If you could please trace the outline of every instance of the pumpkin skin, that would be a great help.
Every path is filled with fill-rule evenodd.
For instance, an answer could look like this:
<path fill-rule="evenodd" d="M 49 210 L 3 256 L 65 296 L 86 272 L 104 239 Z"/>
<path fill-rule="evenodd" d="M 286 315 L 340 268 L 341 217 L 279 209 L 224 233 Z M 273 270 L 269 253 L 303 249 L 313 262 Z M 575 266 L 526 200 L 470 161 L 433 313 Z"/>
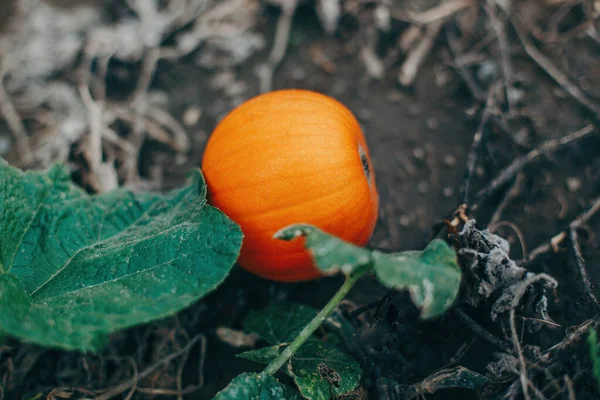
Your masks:
<path fill-rule="evenodd" d="M 378 218 L 379 198 L 368 148 L 359 123 L 349 109 L 333 98 L 312 91 L 291 89 L 274 91 L 252 98 L 231 111 L 215 128 L 208 141 L 204 154 L 201 168 L 208 187 L 208 202 L 225 213 L 241 227 L 244 237 L 238 264 L 250 272 L 267 279 L 289 282 L 313 280 L 322 276 L 304 245 L 304 237 L 286 241 L 272 238 L 276 232 L 289 225 L 299 223 L 311 224 L 328 233 L 359 246 L 365 245 L 370 239 Z"/>

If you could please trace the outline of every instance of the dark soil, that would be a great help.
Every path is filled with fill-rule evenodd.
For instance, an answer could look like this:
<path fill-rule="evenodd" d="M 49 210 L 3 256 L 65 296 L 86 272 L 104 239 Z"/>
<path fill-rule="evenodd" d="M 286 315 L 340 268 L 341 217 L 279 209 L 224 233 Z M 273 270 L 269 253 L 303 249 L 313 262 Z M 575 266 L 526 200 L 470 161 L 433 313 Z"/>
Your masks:
<path fill-rule="evenodd" d="M 331 38 L 323 33 L 310 4 L 299 9 L 294 22 L 290 47 L 274 78 L 274 88 L 302 88 L 316 90 L 336 97 L 354 111 L 363 125 L 372 156 L 381 199 L 380 218 L 370 246 L 387 251 L 422 249 L 457 208 L 469 150 L 481 118 L 482 103 L 476 100 L 463 80 L 449 64 L 446 36 L 441 34 L 410 90 L 397 84 L 396 68 L 390 68 L 383 80 L 369 79 L 362 62 L 343 33 Z M 370 398 L 386 398 L 377 390 L 377 378 L 388 377 L 408 386 L 449 365 L 461 365 L 483 374 L 499 349 L 480 337 L 457 315 L 458 308 L 496 337 L 511 339 L 506 319 L 492 321 L 485 305 L 477 309 L 461 303 L 440 319 L 424 323 L 416 319 L 409 299 L 399 294 L 377 329 L 365 333 L 353 348 L 368 372 L 363 385 Z M 202 388 L 186 396 L 191 399 L 209 399 L 241 372 L 260 371 L 261 366 L 235 357 L 250 347 L 234 347 L 220 340 L 215 330 L 220 327 L 239 329 L 247 311 L 267 305 L 276 296 L 319 307 L 325 303 L 340 285 L 340 278 L 329 278 L 307 283 L 283 284 L 264 281 L 237 267 L 220 289 L 176 318 L 117 334 L 109 355 L 122 355 L 150 349 L 152 341 L 138 348 L 148 332 L 168 332 L 173 335 L 205 333 L 207 342 Z M 600 195 L 600 136 L 595 134 L 555 151 L 526 167 L 520 193 L 508 204 L 500 219 L 512 223 L 522 234 L 522 245 L 514 229 L 504 224 L 496 232 L 511 242 L 511 255 L 516 261 L 563 230 Z M 562 137 L 596 121 L 595 116 L 585 109 L 519 49 L 515 39 L 514 73 L 524 94 L 520 107 L 521 117 L 510 120 L 508 131 L 493 123 L 486 128 L 470 192 L 471 200 L 511 161 L 549 139 Z M 174 116 L 180 119 L 188 107 L 196 104 L 205 111 L 199 123 L 189 130 L 194 147 L 185 165 L 167 164 L 167 188 L 181 185 L 188 170 L 200 165 L 204 144 L 213 127 L 233 105 L 209 85 L 212 75 L 189 62 L 161 64 L 153 86 L 174 93 L 170 107 Z M 535 345 L 544 350 L 561 341 L 573 328 L 598 315 L 598 310 L 589 299 L 572 254 L 567 250 L 540 256 L 526 268 L 534 273 L 545 272 L 558 280 L 556 295 L 548 292 L 548 313 L 559 326 L 544 324 L 536 332 L 528 332 L 529 322 L 517 321 L 518 328 L 523 330 L 522 343 Z M 570 375 L 577 400 L 599 398 L 584 337 L 552 360 L 551 367 L 541 365 L 538 379 L 548 398 L 567 399 L 569 394 L 563 389 L 565 375 Z M 23 393 L 36 393 L 52 386 L 87 387 L 85 381 L 73 376 L 84 372 L 96 376 L 79 358 L 52 351 L 42 353 L 29 349 L 35 357 L 14 349 L 16 368 L 33 361 Z M 583 40 L 572 47 L 548 46 L 557 65 L 579 82 L 585 77 L 591 95 L 600 93 L 599 46 Z M 599 218 L 594 218 L 580 233 L 581 247 L 591 282 L 600 282 Z M 492 398 L 514 382 L 515 376 L 507 376 L 506 383 L 498 382 L 482 391 L 450 389 L 424 396 L 428 399 L 467 399 Z M 354 289 L 349 299 L 359 307 L 378 300 L 388 292 L 372 278 L 367 278 Z M 239 79 L 249 86 L 245 98 L 259 92 L 253 68 L 269 54 L 265 50 L 238 69 Z M 484 228 L 507 192 L 503 189 L 470 215 Z M 192 352 L 186 365 L 184 382 L 197 383 L 198 353 Z M 314 60 L 315 51 L 334 56 L 335 71 L 327 71 Z M 277 13 L 269 9 L 261 22 L 268 37 L 272 37 Z M 152 161 L 154 148 L 146 148 L 146 160 Z M 396 37 L 390 37 L 381 47 L 391 46 Z M 353 21 L 347 21 L 347 31 L 352 33 Z M 499 51 L 494 47 L 489 50 L 494 57 Z M 89 365 L 98 367 L 93 356 Z M 54 373 L 61 370 L 65 373 L 57 378 Z M 365 318 L 374 318 L 372 310 Z"/>

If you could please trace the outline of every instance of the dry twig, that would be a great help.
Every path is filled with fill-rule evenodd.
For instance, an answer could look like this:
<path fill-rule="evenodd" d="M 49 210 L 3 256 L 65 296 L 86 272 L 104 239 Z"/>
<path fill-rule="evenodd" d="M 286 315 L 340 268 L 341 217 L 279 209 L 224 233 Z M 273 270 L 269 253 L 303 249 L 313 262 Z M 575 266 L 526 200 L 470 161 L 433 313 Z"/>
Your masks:
<path fill-rule="evenodd" d="M 191 349 L 199 340 L 204 339 L 204 335 L 200 334 L 191 339 L 183 348 L 168 355 L 147 368 L 132 378 L 116 386 L 104 391 L 97 397 L 93 400 L 107 400 L 119 395 L 129 389 L 139 381 L 144 379 L 152 374 L 157 369 L 162 366 L 169 364 L 173 360 L 188 353 Z M 138 388 L 137 391 L 143 390 L 143 388 Z M 169 391 L 169 395 L 173 393 Z"/>
<path fill-rule="evenodd" d="M 596 131 L 594 125 L 590 124 L 579 130 L 569 134 L 561 138 L 552 139 L 544 143 L 527 154 L 517 158 L 500 173 L 497 177 L 492 180 L 488 186 L 477 193 L 478 203 L 483 203 L 489 197 L 511 180 L 522 170 L 528 165 L 536 160 L 540 157 L 568 144 L 581 139 Z"/>
<path fill-rule="evenodd" d="M 541 280 L 546 280 L 552 287 L 556 287 L 558 283 L 554 278 L 546 274 L 542 273 L 530 277 L 521 284 L 516 291 L 512 303 L 509 316 L 511 335 L 515 349 L 516 354 L 517 353 L 520 366 L 520 380 L 521 386 L 525 399 L 529 400 L 529 390 L 530 388 L 535 391 L 539 398 L 544 398 L 538 392 L 533 384 L 528 378 L 527 365 L 524 355 L 522 351 L 516 326 L 515 317 L 515 311 L 522 297 L 525 293 L 529 286 Z"/>
<path fill-rule="evenodd" d="M 585 260 L 582 254 L 580 245 L 579 243 L 577 229 L 570 226 L 569 231 L 569 239 L 571 247 L 572 252 L 583 282 L 585 287 L 586 294 L 598 309 L 600 309 L 600 303 L 594 294 L 592 284 L 587 272 Z"/>
<path fill-rule="evenodd" d="M 298 0 L 281 0 L 280 3 L 282 11 L 277 23 L 274 43 L 267 62 L 259 67 L 257 71 L 260 79 L 260 92 L 265 93 L 272 90 L 273 81 L 273 74 L 285 55 L 287 48 L 294 14 L 298 4 Z"/>
<path fill-rule="evenodd" d="M 411 49 L 399 70 L 398 79 L 401 84 L 405 86 L 410 86 L 413 82 L 422 64 L 433 47 L 434 42 L 440 31 L 443 25 L 442 21 L 437 20 L 429 24 L 428 24 L 424 33 L 420 41 Z"/>
<path fill-rule="evenodd" d="M 477 162 L 479 149 L 484 136 L 485 130 L 493 112 L 493 110 L 496 106 L 499 83 L 497 83 L 489 89 L 486 105 L 483 111 L 479 125 L 473 137 L 472 145 L 468 154 L 466 170 L 465 170 L 463 182 L 460 189 L 459 200 L 459 205 L 464 205 L 469 203 L 469 194 L 472 178 Z"/>
<path fill-rule="evenodd" d="M 462 310 L 458 308 L 454 311 L 459 317 L 471 330 L 484 339 L 495 346 L 499 349 L 507 353 L 511 353 L 512 351 L 508 345 L 503 341 L 492 334 L 484 328 L 482 327 Z"/>
<path fill-rule="evenodd" d="M 600 106 L 594 101 L 581 89 L 569 79 L 567 75 L 554 65 L 550 59 L 546 56 L 536 47 L 528 36 L 517 17 L 512 17 L 512 23 L 527 54 L 543 69 L 568 93 L 577 100 L 584 106 L 593 112 L 598 117 L 600 117 Z"/>
<path fill-rule="evenodd" d="M 510 47 L 506 30 L 506 23 L 502 20 L 498 14 L 496 4 L 498 0 L 487 0 L 487 4 L 484 7 L 488 14 L 492 22 L 492 26 L 496 34 L 500 51 L 500 56 L 507 101 L 509 106 L 509 110 L 514 109 L 513 98 L 512 94 L 514 82 L 514 76 L 511 62 Z"/>
<path fill-rule="evenodd" d="M 27 166 L 32 160 L 32 156 L 29 144 L 29 139 L 25 128 L 17 112 L 9 95 L 6 90 L 4 83 L 4 77 L 7 72 L 3 67 L 0 73 L 0 110 L 11 130 L 13 134 L 17 150 L 20 157 L 20 162 L 23 166 Z"/>
<path fill-rule="evenodd" d="M 519 265 L 525 266 L 532 262 L 540 255 L 552 251 L 557 252 L 559 249 L 559 245 L 567 238 L 568 230 L 575 230 L 581 227 L 589 221 L 594 215 L 600 211 L 600 197 L 599 197 L 592 201 L 592 205 L 584 212 L 574 219 L 566 230 L 559 233 L 551 238 L 549 242 L 541 245 L 531 251 L 527 258 L 519 261 Z"/>
<path fill-rule="evenodd" d="M 494 212 L 487 226 L 492 226 L 496 224 L 501 220 L 502 214 L 511 201 L 515 199 L 521 193 L 521 189 L 523 184 L 525 180 L 525 175 L 523 172 L 519 172 L 516 177 L 515 181 L 504 197 L 499 205 Z"/>
<path fill-rule="evenodd" d="M 482 90 L 471 74 L 467 69 L 464 63 L 455 61 L 463 57 L 463 50 L 455 31 L 456 27 L 454 23 L 449 23 L 445 25 L 445 31 L 451 55 L 455 58 L 451 66 L 454 68 L 470 90 L 475 99 L 479 102 L 484 102 L 488 97 L 483 89 Z"/>
<path fill-rule="evenodd" d="M 392 16 L 397 19 L 423 25 L 426 25 L 446 19 L 463 10 L 476 4 L 475 0 L 450 0 L 442 2 L 440 5 L 419 13 L 413 12 L 408 12 L 400 10 L 392 10 Z"/>

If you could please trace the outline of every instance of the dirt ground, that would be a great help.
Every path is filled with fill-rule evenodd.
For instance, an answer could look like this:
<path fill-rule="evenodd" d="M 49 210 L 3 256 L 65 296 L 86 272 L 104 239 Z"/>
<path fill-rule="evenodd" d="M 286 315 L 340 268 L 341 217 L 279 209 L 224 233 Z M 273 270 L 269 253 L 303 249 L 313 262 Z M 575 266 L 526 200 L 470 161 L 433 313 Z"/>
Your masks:
<path fill-rule="evenodd" d="M 380 218 L 370 246 L 387 252 L 423 248 L 458 207 L 470 150 L 485 107 L 485 98 L 477 100 L 458 69 L 453 67 L 446 35 L 440 33 L 410 88 L 399 85 L 396 72 L 403 59 L 392 60 L 381 78 L 370 77 L 359 54 L 360 43 L 352 39 L 357 22 L 346 18 L 335 36 L 327 36 L 319 23 L 312 1 L 296 11 L 287 54 L 275 72 L 272 88 L 308 88 L 334 96 L 355 112 L 363 126 L 372 157 L 381 200 Z M 207 351 L 198 345 L 181 368 L 184 387 L 198 383 L 200 373 L 203 385 L 184 398 L 209 399 L 241 372 L 260 371 L 262 366 L 235 357 L 251 347 L 230 345 L 217 333 L 220 326 L 238 330 L 246 313 L 281 297 L 318 307 L 323 305 L 340 285 L 340 278 L 330 278 L 303 284 L 268 283 L 236 267 L 224 284 L 207 298 L 173 318 L 117 334 L 105 354 L 84 357 L 10 342 L 11 384 L 4 382 L 4 399 L 16 399 L 57 388 L 73 393 L 74 398 L 126 379 L 132 374 L 126 356 L 147 364 L 157 360 L 156 346 L 163 346 L 161 354 L 177 351 L 188 338 L 203 333 Z M 409 298 L 399 294 L 376 329 L 366 330 L 353 349 L 365 372 L 364 393 L 374 399 L 405 399 L 400 393 L 385 395 L 377 380 L 387 376 L 401 386 L 414 384 L 443 368 L 460 365 L 483 374 L 491 374 L 490 366 L 498 361 L 499 348 L 483 337 L 464 317 L 511 345 L 508 318 L 490 319 L 490 302 L 483 302 L 476 308 L 461 302 L 443 318 L 424 323 L 416 320 Z M 513 260 L 522 259 L 565 229 L 600 196 L 600 135 L 594 133 L 548 153 L 522 167 L 514 185 L 514 179 L 469 214 L 483 228 L 493 219 L 495 232 L 509 241 Z M 540 355 L 588 322 L 596 327 L 599 309 L 590 298 L 568 240 L 560 252 L 546 251 L 525 266 L 529 272 L 550 274 L 558 283 L 555 293 L 547 292 L 549 321 L 539 323 L 537 315 L 520 314 L 517 323 L 521 342 L 533 365 L 531 379 L 547 399 L 596 399 L 600 397 L 592 372 L 585 336 L 577 336 L 547 360 Z M 511 35 L 512 71 L 518 93 L 516 116 L 487 124 L 471 179 L 470 198 L 474 205 L 477 191 L 488 186 L 504 167 L 549 140 L 561 138 L 590 124 L 597 129 L 598 115 L 568 93 L 524 51 L 516 35 Z M 169 92 L 169 111 L 180 121 L 192 105 L 203 109 L 200 120 L 186 128 L 191 140 L 191 152 L 182 164 L 176 155 L 155 144 L 142 148 L 141 174 L 148 176 L 159 149 L 165 177 L 161 190 L 181 185 L 188 170 L 199 165 L 206 140 L 219 119 L 240 100 L 259 93 L 255 69 L 268 55 L 279 13 L 276 7 L 265 7 L 258 28 L 268 39 L 266 47 L 234 70 L 236 76 L 220 75 L 196 66 L 190 58 L 160 63 L 151 87 Z M 592 100 L 600 102 L 600 46 L 596 40 L 577 37 L 543 46 L 555 65 L 581 86 Z M 579 229 L 579 243 L 594 295 L 600 296 L 594 285 L 600 281 L 600 218 L 596 216 Z M 518 381 L 519 372 L 506 366 L 490 386 L 481 390 L 449 389 L 423 396 L 428 399 L 496 399 Z M 377 301 L 388 292 L 369 277 L 355 288 L 348 299 L 358 307 Z M 144 384 L 153 387 L 174 387 L 177 366 L 160 367 Z M 379 40 L 380 54 L 389 54 L 407 23 L 396 22 L 391 33 Z M 490 73 L 483 61 L 468 69 L 487 88 L 502 72 Z M 560 35 L 579 25 L 584 18 L 576 9 L 581 2 L 571 2 L 574 10 L 560 26 Z M 126 91 L 128 74 L 108 76 L 109 90 Z M 247 87 L 235 101 L 223 92 L 234 84 Z M 482 53 L 492 59 L 500 54 L 495 43 Z M 159 398 L 139 391 L 133 398 Z M 219 78 L 227 82 L 222 90 L 214 86 Z M 374 318 L 373 309 L 363 315 L 366 320 Z M 118 373 L 107 377 L 113 362 Z M 505 200 L 512 187 L 516 195 Z M 511 398 L 524 398 L 517 390 Z M 124 64 L 124 70 L 137 68 Z"/>

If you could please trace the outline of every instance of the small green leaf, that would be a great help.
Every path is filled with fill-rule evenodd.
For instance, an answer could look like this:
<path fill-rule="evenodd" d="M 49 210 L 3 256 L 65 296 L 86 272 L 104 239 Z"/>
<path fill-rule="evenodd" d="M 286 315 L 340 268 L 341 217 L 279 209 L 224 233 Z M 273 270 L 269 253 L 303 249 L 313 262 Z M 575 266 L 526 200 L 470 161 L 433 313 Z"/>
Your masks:
<path fill-rule="evenodd" d="M 429 244 L 424 251 L 410 251 L 388 255 L 377 251 L 373 251 L 374 268 L 379 281 L 389 288 L 409 290 L 414 303 L 421 309 L 421 318 L 429 318 L 438 316 L 447 310 L 454 302 L 458 294 L 461 278 L 461 274 L 457 264 L 455 252 L 442 240 L 436 239 Z"/>
<path fill-rule="evenodd" d="M 266 308 L 262 310 L 254 310 L 250 312 L 244 321 L 243 325 L 246 332 L 252 332 L 256 333 L 262 338 L 271 344 L 276 344 L 287 343 L 294 339 L 311 320 L 317 315 L 318 311 L 311 307 L 304 305 L 294 303 L 280 302 L 274 302 Z"/>
<path fill-rule="evenodd" d="M 347 275 L 351 273 L 357 268 L 371 263 L 371 252 L 366 249 L 358 247 L 325 233 L 314 226 L 302 224 L 297 224 L 286 227 L 275 234 L 273 237 L 284 240 L 291 240 L 301 236 L 305 236 L 305 246 L 314 258 L 318 268 L 324 273 L 328 275 L 332 275 L 336 274 L 340 271 Z"/>
<path fill-rule="evenodd" d="M 173 314 L 211 292 L 225 279 L 238 256 L 242 240 L 241 228 L 220 211 L 206 204 L 206 187 L 199 171 L 195 172 L 191 183 L 185 187 L 165 194 L 137 193 L 121 189 L 99 195 L 89 195 L 72 183 L 65 167 L 55 166 L 45 173 L 36 171 L 23 172 L 0 160 L 0 308 L 0 330 L 19 339 L 47 346 L 86 351 L 98 351 L 112 332 Z"/>
<path fill-rule="evenodd" d="M 278 356 L 285 347 L 287 345 L 281 344 L 283 345 L 278 345 L 266 347 L 260 349 L 243 352 L 237 355 L 237 357 L 264 364 L 268 364 Z"/>
<path fill-rule="evenodd" d="M 232 380 L 229 385 L 215 396 L 213 400 L 300 400 L 299 394 L 288 386 L 281 383 L 273 377 L 264 373 L 243 373 Z"/>
<path fill-rule="evenodd" d="M 596 330 L 590 326 L 588 336 L 588 342 L 591 360 L 592 360 L 592 374 L 596 380 L 599 388 L 600 388 L 600 346 L 598 343 L 597 334 Z"/>
<path fill-rule="evenodd" d="M 330 400 L 332 392 L 337 397 L 351 392 L 356 389 L 359 384 L 362 372 L 359 364 L 352 356 L 342 351 L 334 345 L 314 339 L 310 339 L 302 345 L 291 361 L 291 369 L 296 383 L 303 397 L 310 400 Z"/>
<path fill-rule="evenodd" d="M 276 233 L 275 237 L 288 241 L 300 236 L 305 236 L 305 246 L 311 253 L 319 269 L 328 274 L 333 274 L 341 271 L 347 275 L 359 268 L 373 267 L 378 278 L 385 286 L 399 290 L 409 289 L 414 302 L 421 310 L 421 318 L 428 318 L 436 317 L 446 311 L 454 302 L 458 294 L 461 278 L 461 273 L 457 263 L 455 252 L 442 239 L 433 240 L 424 251 L 409 251 L 391 254 L 368 250 L 351 244 L 327 234 L 313 226 L 300 224 L 287 227 Z"/>

